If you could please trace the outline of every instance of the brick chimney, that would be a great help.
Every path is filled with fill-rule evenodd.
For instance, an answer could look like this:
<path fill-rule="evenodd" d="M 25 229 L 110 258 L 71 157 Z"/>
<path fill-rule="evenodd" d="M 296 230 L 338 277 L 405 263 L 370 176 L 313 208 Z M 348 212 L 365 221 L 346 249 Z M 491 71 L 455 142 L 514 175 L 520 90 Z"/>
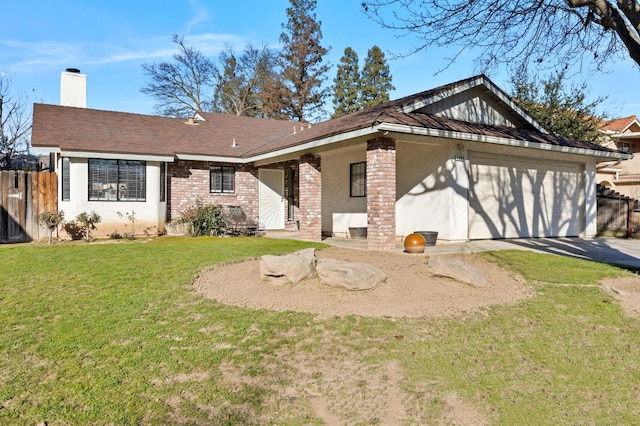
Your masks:
<path fill-rule="evenodd" d="M 86 75 L 80 73 L 80 70 L 75 68 L 68 68 L 61 73 L 60 88 L 60 105 L 75 107 L 86 108 L 87 104 L 86 99 Z"/>

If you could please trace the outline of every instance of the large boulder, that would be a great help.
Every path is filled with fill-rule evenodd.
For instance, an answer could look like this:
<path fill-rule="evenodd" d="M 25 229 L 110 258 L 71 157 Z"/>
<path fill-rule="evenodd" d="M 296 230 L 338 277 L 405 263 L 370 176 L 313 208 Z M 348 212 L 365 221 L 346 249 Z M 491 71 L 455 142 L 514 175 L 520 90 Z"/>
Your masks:
<path fill-rule="evenodd" d="M 428 267 L 430 272 L 434 275 L 449 278 L 474 287 L 483 287 L 486 283 L 486 278 L 480 271 L 463 261 L 451 258 L 440 256 L 434 256 L 429 259 Z"/>
<path fill-rule="evenodd" d="M 385 281 L 387 277 L 382 271 L 370 265 L 363 263 L 346 262 L 333 259 L 319 259 L 316 265 L 316 272 L 322 283 L 334 287 L 338 287 L 353 291 L 367 290 L 375 287 L 381 282 Z"/>
<path fill-rule="evenodd" d="M 290 254 L 280 256 L 270 255 L 263 255 L 260 260 L 260 272 L 263 280 L 272 281 L 277 284 L 283 284 L 287 283 L 296 284 L 305 278 L 314 278 L 315 254 L 315 248 L 309 248 Z"/>

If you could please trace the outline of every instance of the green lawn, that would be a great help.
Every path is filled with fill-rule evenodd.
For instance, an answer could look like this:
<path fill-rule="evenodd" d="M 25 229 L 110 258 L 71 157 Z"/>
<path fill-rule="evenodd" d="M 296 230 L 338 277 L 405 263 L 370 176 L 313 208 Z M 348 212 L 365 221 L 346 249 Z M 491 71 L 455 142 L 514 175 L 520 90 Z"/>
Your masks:
<path fill-rule="evenodd" d="M 159 424 L 321 424 L 331 418 L 342 424 L 386 424 L 385 417 L 394 408 L 368 406 L 375 394 L 397 389 L 402 408 L 399 424 L 447 424 L 452 394 L 470 411 L 493 424 L 634 424 L 640 417 L 640 320 L 628 318 L 613 300 L 593 284 L 602 278 L 626 273 L 606 265 L 514 251 L 487 253 L 485 257 L 522 274 L 536 288 L 536 296 L 514 306 L 501 306 L 455 319 L 376 319 L 352 317 L 318 320 L 309 314 L 280 313 L 223 306 L 193 294 L 190 284 L 197 271 L 211 264 L 297 250 L 313 244 L 262 238 L 159 238 L 150 242 L 84 243 L 1 247 L 0 255 L 0 424 L 18 425 Z M 580 284 L 571 286 L 541 283 Z"/>

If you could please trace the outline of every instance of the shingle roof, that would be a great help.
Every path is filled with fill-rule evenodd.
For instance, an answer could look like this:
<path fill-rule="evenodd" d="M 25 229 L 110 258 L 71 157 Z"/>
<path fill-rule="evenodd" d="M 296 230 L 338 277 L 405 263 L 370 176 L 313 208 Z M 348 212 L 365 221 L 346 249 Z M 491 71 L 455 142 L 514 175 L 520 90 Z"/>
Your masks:
<path fill-rule="evenodd" d="M 243 117 L 223 114 L 200 114 L 208 121 L 190 125 L 186 120 L 145 115 L 41 104 L 34 104 L 32 142 L 33 147 L 58 147 L 64 150 L 103 153 L 113 152 L 125 154 L 171 156 L 180 153 L 240 157 L 248 149 L 292 131 L 293 123 L 282 121 Z M 232 146 L 235 138 L 237 148 Z"/>
<path fill-rule="evenodd" d="M 170 156 L 182 154 L 236 158 L 245 158 L 269 153 L 352 131 L 366 129 L 382 123 L 429 129 L 472 134 L 552 145 L 603 151 L 612 151 L 606 148 L 534 131 L 531 127 L 527 130 L 465 122 L 412 111 L 407 107 L 474 81 L 489 81 L 483 76 L 478 76 L 388 102 L 344 116 L 309 126 L 304 123 L 234 116 L 226 114 L 199 113 L 207 121 L 189 125 L 185 120 L 135 114 L 39 104 L 34 104 L 32 143 L 33 147 L 59 147 L 63 150 L 105 153 Z M 233 147 L 234 139 L 237 146 Z"/>

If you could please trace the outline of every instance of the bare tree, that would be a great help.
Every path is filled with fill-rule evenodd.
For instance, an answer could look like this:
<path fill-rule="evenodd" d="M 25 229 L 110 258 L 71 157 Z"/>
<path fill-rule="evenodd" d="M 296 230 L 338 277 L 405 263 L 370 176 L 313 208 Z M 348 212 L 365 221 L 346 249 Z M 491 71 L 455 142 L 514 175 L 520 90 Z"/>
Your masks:
<path fill-rule="evenodd" d="M 6 75 L 0 74 L 0 169 L 10 169 L 14 167 L 16 159 L 20 156 L 28 153 L 30 144 L 31 121 L 31 109 L 27 97 L 22 95 L 17 95 L 11 92 L 11 79 Z"/>
<path fill-rule="evenodd" d="M 265 117 L 264 106 L 265 88 L 274 73 L 275 54 L 264 45 L 259 48 L 249 44 L 240 55 L 236 55 L 231 47 L 227 47 L 219 56 L 218 61 L 221 70 L 216 77 L 217 83 L 215 88 L 213 109 L 218 112 L 255 117 Z"/>
<path fill-rule="evenodd" d="M 213 89 L 215 85 L 216 68 L 214 63 L 208 59 L 199 51 L 185 44 L 184 37 L 174 34 L 173 41 L 179 48 L 179 52 L 173 55 L 174 62 L 164 62 L 157 64 L 142 64 L 145 73 L 150 77 L 150 82 L 140 90 L 144 94 L 152 96 L 156 101 L 155 109 L 157 113 L 163 116 L 182 118 L 191 117 L 195 111 L 210 111 L 212 107 Z"/>
<path fill-rule="evenodd" d="M 382 26 L 418 36 L 421 41 L 410 54 L 432 46 L 458 46 L 457 54 L 450 59 L 449 65 L 464 51 L 471 48 L 480 48 L 483 52 L 480 65 L 483 69 L 498 64 L 545 63 L 553 68 L 557 63 L 571 64 L 580 63 L 587 58 L 599 68 L 608 61 L 627 55 L 640 65 L 640 5 L 639 1 L 569 0 L 526 0 L 522 1 L 500 0 L 371 0 L 362 2 L 365 12 Z"/>

